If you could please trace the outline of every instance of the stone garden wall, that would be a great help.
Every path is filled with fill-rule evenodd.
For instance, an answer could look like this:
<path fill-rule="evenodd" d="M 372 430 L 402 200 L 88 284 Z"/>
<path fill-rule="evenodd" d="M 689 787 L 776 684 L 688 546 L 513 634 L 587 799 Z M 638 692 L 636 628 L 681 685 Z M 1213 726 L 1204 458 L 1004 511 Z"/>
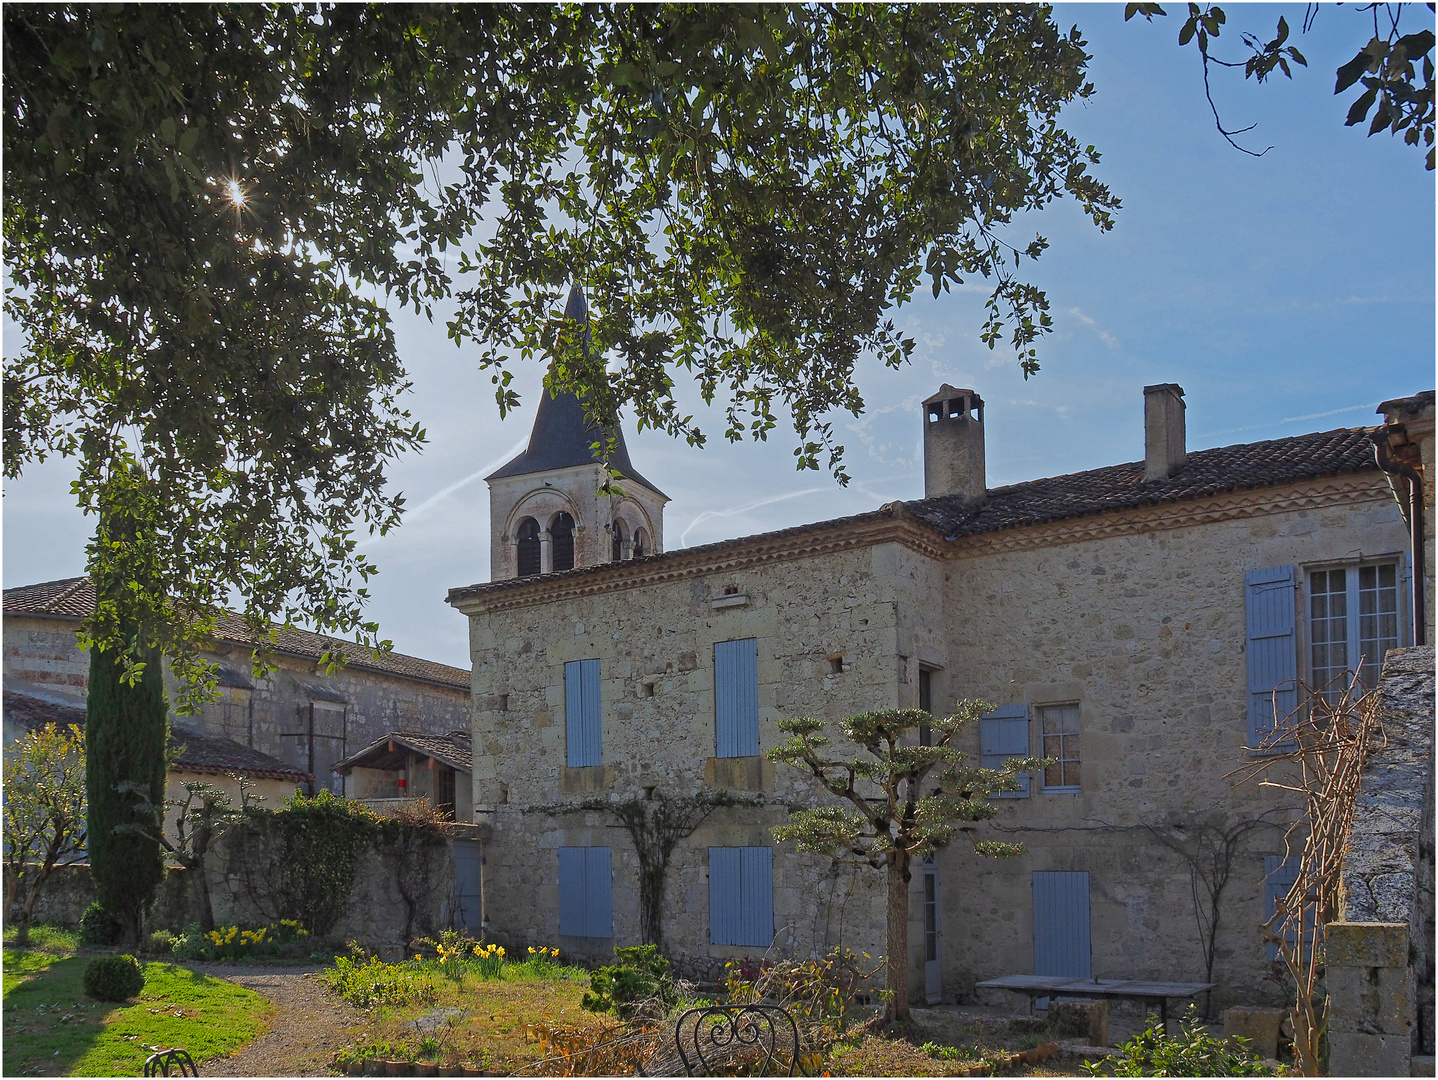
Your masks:
<path fill-rule="evenodd" d="M 1431 646 L 1390 651 L 1379 688 L 1383 737 L 1367 763 L 1344 856 L 1340 921 L 1328 924 L 1328 987 L 1331 997 L 1330 1043 L 1333 1075 L 1408 1075 L 1410 1055 L 1433 1055 L 1434 997 L 1434 650 Z"/>
<path fill-rule="evenodd" d="M 433 934 L 451 925 L 456 907 L 454 861 L 447 842 L 426 850 L 399 850 L 393 842 L 376 840 L 362 853 L 348 904 L 326 940 L 337 945 L 353 939 L 374 950 L 394 953 L 413 937 Z M 236 831 L 222 838 L 207 867 L 216 924 L 262 925 L 295 914 L 283 907 L 279 894 L 275 842 L 261 834 Z M 58 867 L 47 883 L 36 910 L 36 921 L 75 926 L 96 894 L 87 862 Z M 200 918 L 186 870 L 171 867 L 146 922 L 149 928 L 177 931 Z M 5 890 L 7 907 L 13 889 L 7 875 Z"/>

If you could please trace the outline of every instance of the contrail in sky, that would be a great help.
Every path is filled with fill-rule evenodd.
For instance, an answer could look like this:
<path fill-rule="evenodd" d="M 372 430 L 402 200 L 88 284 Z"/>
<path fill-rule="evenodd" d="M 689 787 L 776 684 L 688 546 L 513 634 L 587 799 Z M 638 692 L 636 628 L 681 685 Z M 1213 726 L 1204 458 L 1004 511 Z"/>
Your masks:
<path fill-rule="evenodd" d="M 1286 424 L 1363 411 L 1376 411 L 1376 403 L 1372 405 L 1363 405 L 1346 407 L 1307 415 L 1280 419 L 1277 424 Z M 1271 424 L 1264 424 L 1207 432 L 1200 436 L 1205 438 L 1214 436 L 1258 430 L 1272 426 Z"/>
<path fill-rule="evenodd" d="M 473 473 L 447 486 L 406 512 L 403 522 L 407 524 L 415 521 L 431 508 L 455 492 L 498 468 L 526 448 L 530 437 L 526 435 L 501 456 L 489 462 Z M 378 536 L 373 536 L 356 546 L 363 547 L 383 538 Z"/>
<path fill-rule="evenodd" d="M 774 496 L 744 505 L 729 508 L 719 511 L 703 511 L 692 520 L 680 536 L 679 544 L 681 548 L 687 546 L 687 537 L 694 527 L 704 521 L 731 516 L 764 506 L 815 493 L 833 490 L 826 485 Z M 883 496 L 875 493 L 866 485 L 855 484 L 852 489 L 877 500 L 882 500 Z M 868 482 L 872 484 L 889 482 L 894 480 L 907 478 L 913 474 L 903 474 L 899 476 L 881 478 Z"/>

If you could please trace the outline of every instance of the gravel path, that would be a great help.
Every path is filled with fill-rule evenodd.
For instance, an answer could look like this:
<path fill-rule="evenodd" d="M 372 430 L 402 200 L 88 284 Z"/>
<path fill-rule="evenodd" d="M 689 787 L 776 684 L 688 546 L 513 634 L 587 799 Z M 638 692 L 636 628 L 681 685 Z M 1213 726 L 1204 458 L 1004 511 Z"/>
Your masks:
<path fill-rule="evenodd" d="M 341 1044 L 353 1041 L 367 1018 L 364 1012 L 326 995 L 313 976 L 320 966 L 277 967 L 195 964 L 194 968 L 231 981 L 263 995 L 271 1004 L 267 1027 L 262 1034 L 229 1057 L 212 1059 L 202 1065 L 203 1076 L 257 1077 L 329 1076 L 328 1063 Z"/>

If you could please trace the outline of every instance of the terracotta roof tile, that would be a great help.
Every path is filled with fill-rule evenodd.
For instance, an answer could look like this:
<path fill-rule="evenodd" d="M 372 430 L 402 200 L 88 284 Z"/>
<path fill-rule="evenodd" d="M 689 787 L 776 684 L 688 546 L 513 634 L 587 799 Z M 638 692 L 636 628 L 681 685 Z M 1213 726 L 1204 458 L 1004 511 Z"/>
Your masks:
<path fill-rule="evenodd" d="M 330 648 L 344 648 L 348 656 L 347 667 L 426 681 L 468 690 L 472 674 L 467 670 L 395 652 L 377 655 L 350 642 L 298 629 L 286 630 L 277 628 L 274 649 L 278 652 L 316 660 Z M 77 619 L 87 618 L 94 611 L 95 597 L 93 586 L 89 579 L 81 577 L 7 589 L 3 593 L 3 608 L 6 613 L 29 613 Z M 253 643 L 241 619 L 227 611 L 220 616 L 216 636 L 220 639 L 248 646 Z"/>
<path fill-rule="evenodd" d="M 606 563 L 543 576 L 507 579 L 450 589 L 447 602 L 564 577 L 606 573 L 621 574 L 648 561 L 707 555 L 759 540 L 774 540 L 855 524 L 896 518 L 900 509 L 949 539 L 1093 514 L 1211 496 L 1231 491 L 1272 486 L 1377 469 L 1369 435 L 1379 429 L 1366 426 L 1190 452 L 1185 466 L 1169 479 L 1145 483 L 1143 461 L 1139 461 L 990 489 L 984 506 L 966 510 L 957 495 L 889 504 L 872 511 L 653 555 L 619 564 Z"/>
<path fill-rule="evenodd" d="M 951 536 L 964 536 L 1103 512 L 1218 495 L 1222 493 L 1377 469 L 1369 434 L 1377 429 L 1364 427 L 1191 452 L 1185 465 L 1168 479 L 1144 482 L 1144 462 L 1133 462 L 991 489 L 983 506 L 966 510 L 957 497 L 941 497 L 904 503 L 904 510 Z"/>
<path fill-rule="evenodd" d="M 472 742 L 470 733 L 462 729 L 456 729 L 441 735 L 409 730 L 391 732 L 378 738 L 357 752 L 336 763 L 334 767 L 337 771 L 355 766 L 377 768 L 390 767 L 383 759 L 389 756 L 388 745 L 391 742 L 423 756 L 432 757 L 460 771 L 472 772 Z"/>

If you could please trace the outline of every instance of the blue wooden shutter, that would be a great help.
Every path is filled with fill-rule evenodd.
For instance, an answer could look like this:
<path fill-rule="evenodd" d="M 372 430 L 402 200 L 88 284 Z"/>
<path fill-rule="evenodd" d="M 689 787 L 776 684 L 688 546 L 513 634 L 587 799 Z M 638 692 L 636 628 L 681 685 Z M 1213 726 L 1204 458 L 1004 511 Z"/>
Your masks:
<path fill-rule="evenodd" d="M 611 849 L 607 847 L 559 847 L 559 932 L 561 936 L 612 938 L 612 868 Z"/>
<path fill-rule="evenodd" d="M 576 847 L 560 847 L 558 851 L 559 865 L 559 935 L 564 936 L 586 936 L 585 905 L 587 858 L 585 849 Z"/>
<path fill-rule="evenodd" d="M 1079 978 L 1091 976 L 1091 946 L 1088 872 L 1034 872 L 1032 876 L 1034 948 L 1034 974 Z"/>
<path fill-rule="evenodd" d="M 773 853 L 770 847 L 745 847 L 739 849 L 740 859 L 740 939 L 735 943 L 767 948 L 773 943 L 774 920 L 773 913 Z"/>
<path fill-rule="evenodd" d="M 715 708 L 716 724 L 716 757 L 754 756 L 759 753 L 758 708 L 757 639 L 750 638 L 716 643 L 714 649 Z"/>
<path fill-rule="evenodd" d="M 1295 623 L 1295 578 L 1292 564 L 1250 571 L 1246 575 L 1247 670 L 1249 747 L 1256 748 L 1297 705 L 1297 665 Z"/>
<path fill-rule="evenodd" d="M 738 944 L 740 917 L 741 861 L 740 848 L 709 847 L 709 897 L 711 944 Z"/>
<path fill-rule="evenodd" d="M 1278 901 L 1286 897 L 1297 878 L 1300 866 L 1300 855 L 1292 854 L 1286 858 L 1282 856 L 1266 856 L 1264 862 L 1265 921 L 1276 914 Z M 1270 941 L 1265 945 L 1269 961 L 1278 960 L 1278 948 L 1275 942 Z M 1285 936 L 1290 945 L 1295 941 L 1296 927 L 1290 926 Z M 1304 922 L 1311 927 L 1311 919 L 1305 911 Z"/>
<path fill-rule="evenodd" d="M 571 767 L 593 766 L 601 763 L 601 719 L 599 685 L 600 672 L 598 658 L 565 663 L 565 689 L 567 764 Z"/>
<path fill-rule="evenodd" d="M 1026 705 L 1005 705 L 980 718 L 981 767 L 998 770 L 1008 759 L 1028 757 L 1030 743 L 1028 710 Z M 996 797 L 1018 798 L 1030 796 L 1030 778 L 1024 775 L 1021 788 L 1011 792 L 997 793 Z"/>
<path fill-rule="evenodd" d="M 585 937 L 608 938 L 613 936 L 612 921 L 612 872 L 611 851 L 610 847 L 593 847 L 586 849 L 585 912 Z"/>

